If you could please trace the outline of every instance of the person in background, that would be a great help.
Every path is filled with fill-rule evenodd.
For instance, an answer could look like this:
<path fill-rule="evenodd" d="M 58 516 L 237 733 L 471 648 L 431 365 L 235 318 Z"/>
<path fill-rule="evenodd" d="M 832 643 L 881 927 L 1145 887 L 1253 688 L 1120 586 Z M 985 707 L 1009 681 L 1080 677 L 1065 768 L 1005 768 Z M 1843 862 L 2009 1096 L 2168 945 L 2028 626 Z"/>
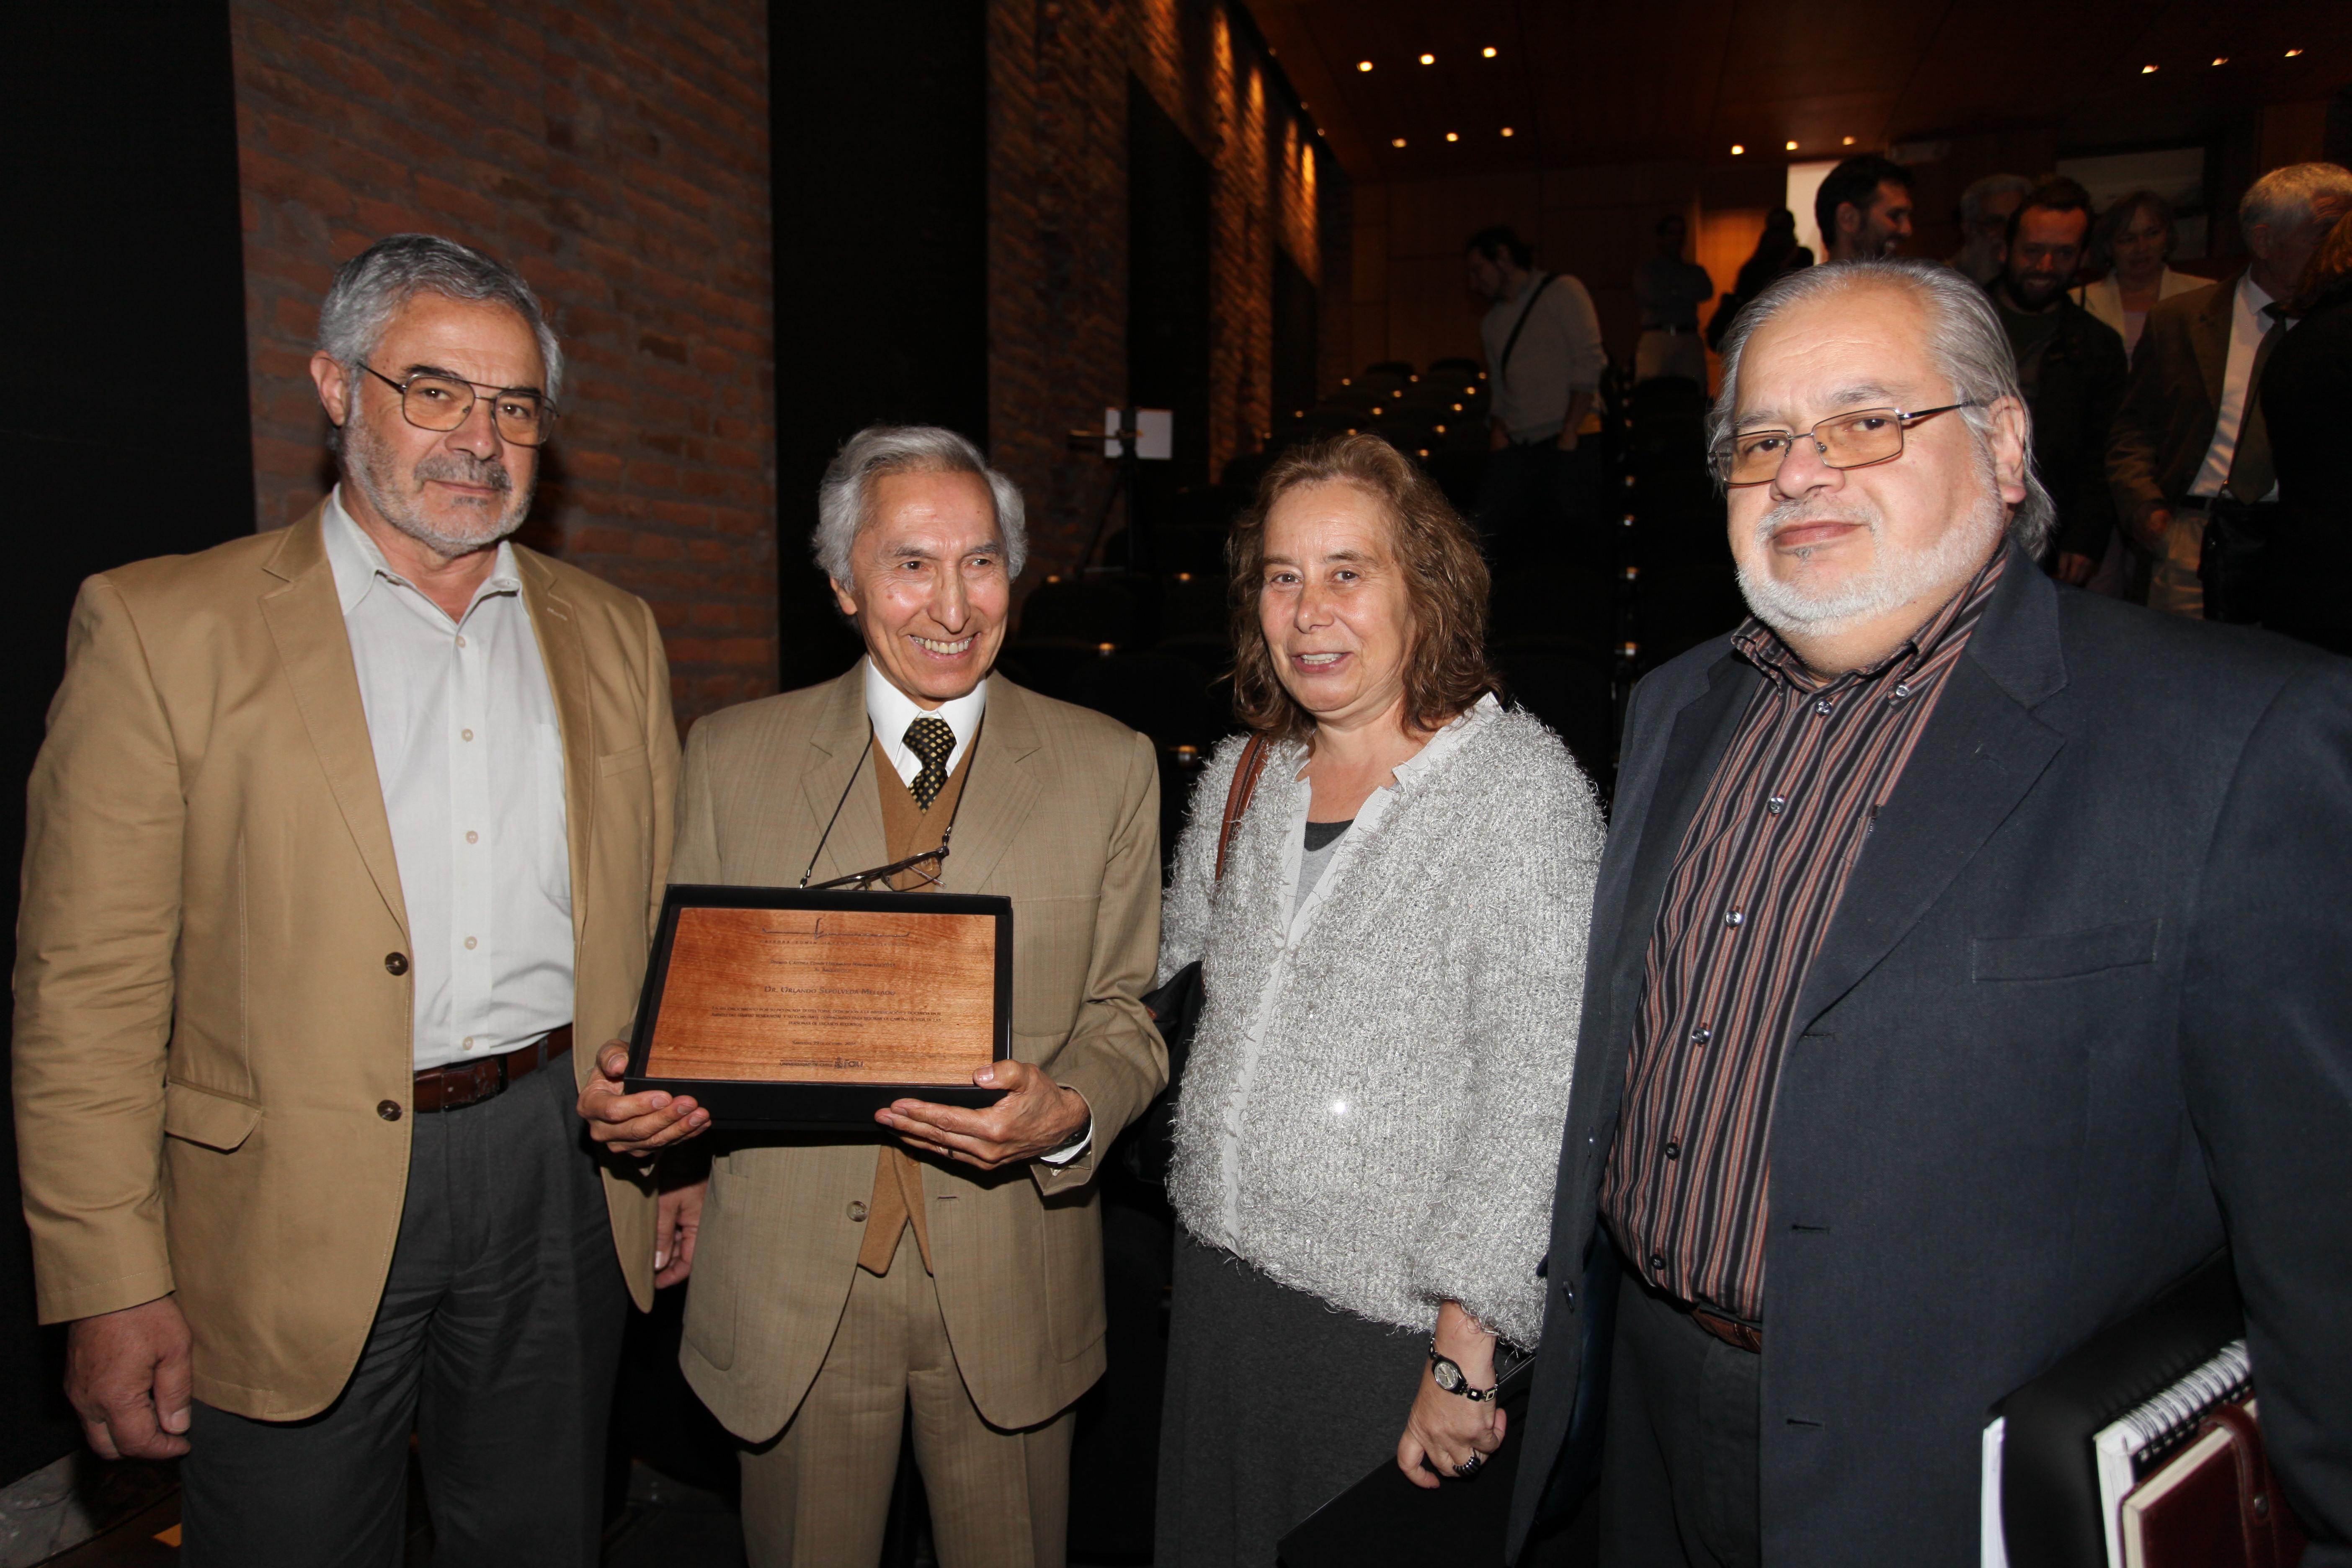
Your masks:
<path fill-rule="evenodd" d="M 2057 507 L 2053 574 L 2072 585 L 2085 585 L 2106 555 L 2114 531 L 2113 499 L 2106 479 L 2105 457 L 2112 422 L 2129 372 L 2121 338 L 2068 297 L 2091 226 L 2090 197 L 2078 183 L 2060 176 L 2034 189 L 2010 216 L 2004 240 L 2005 260 L 1991 293 L 2015 360 L 2019 383 L 2032 417 L 2032 450 L 2036 469 Z"/>
<path fill-rule="evenodd" d="M 1776 208 L 1768 216 L 1751 254 L 1740 268 L 1734 290 L 1720 301 L 1706 328 L 1708 347 L 1718 349 L 1742 306 L 1782 275 L 1816 264 L 1812 249 L 1797 243 L 1795 215 L 1788 208 Z"/>
<path fill-rule="evenodd" d="M 1538 720 L 1498 704 L 1483 643 L 1488 574 L 1468 530 L 1421 470 L 1379 438 L 1360 435 L 1291 452 L 1270 470 L 1234 537 L 1236 713 L 1272 749 L 1218 870 L 1221 821 L 1245 741 L 1231 737 L 1198 782 L 1163 909 L 1162 981 L 1199 960 L 1207 997 L 1178 1095 L 1170 1194 L 1179 1220 L 1154 1558 L 1160 1568 L 1261 1568 L 1290 1527 L 1389 1457 L 1419 1486 L 1475 1473 L 1506 1431 L 1492 1397 L 1506 1346 L 1532 1347 L 1542 1315 L 1548 1190 L 1572 1065 L 1584 941 L 1603 830 L 1592 785 Z"/>
<path fill-rule="evenodd" d="M 2304 163 L 2272 171 L 2250 187 L 2240 206 L 2239 225 L 2253 258 L 2239 278 L 2161 300 L 2152 308 L 2114 425 L 2107 464 L 2120 525 L 2148 562 L 2145 600 L 2153 609 L 2198 618 L 2205 612 L 2200 570 L 2209 510 L 2224 490 L 2246 504 L 2263 500 L 2272 486 L 2266 441 L 2250 446 L 2243 475 L 2235 471 L 2258 351 L 2267 331 L 2284 329 L 2284 311 L 2270 308 L 2294 291 L 2303 269 L 2336 221 L 2352 207 L 2352 172 L 2328 163 Z"/>
<path fill-rule="evenodd" d="M 1633 285 L 1641 310 L 1642 331 L 1637 345 L 1635 374 L 1636 383 L 1669 377 L 1685 379 L 1704 393 L 1707 383 L 1706 353 L 1699 336 L 1696 309 L 1714 296 L 1713 283 L 1706 268 L 1685 258 L 1688 226 L 1680 215 L 1667 215 L 1655 225 L 1656 253 L 1639 265 Z"/>
<path fill-rule="evenodd" d="M 2205 279 L 2174 270 L 2168 264 L 2178 240 L 2171 205 L 2154 191 L 2142 190 L 2121 196 L 2099 219 L 2093 232 L 2093 263 L 2106 268 L 2105 275 L 2076 290 L 2076 301 L 2123 337 L 2127 354 L 2136 353 L 2149 310 L 2160 300 L 2208 286 Z"/>
<path fill-rule="evenodd" d="M 2007 237 L 2010 219 L 2033 188 L 2033 181 L 2015 174 L 1993 174 L 1973 181 L 1964 191 L 1958 205 L 1964 246 L 1946 263 L 1989 288 L 2000 279 L 2007 252 Z"/>
<path fill-rule="evenodd" d="M 1864 153 L 1843 159 L 1831 172 L 1815 193 L 1815 216 L 1831 263 L 1890 256 L 1913 235 L 1914 205 L 1911 177 L 1906 169 L 1881 155 Z"/>
<path fill-rule="evenodd" d="M 2352 664 L 2265 635 L 2179 622 L 2056 586 L 2032 564 L 2050 519 L 2003 331 L 1983 289 L 1940 264 L 1881 260 L 1790 277 L 1751 306 L 1728 350 L 1709 435 L 1741 588 L 1755 617 L 1644 677 L 1630 701 L 1554 1208 L 1545 1326 L 1517 1460 L 1513 1544 L 1527 1538 L 1572 1423 L 1600 1270 L 1620 1268 L 1598 1504 L 1602 1568 L 1801 1564 L 1806 1568 L 1977 1568 L 1987 1408 L 2229 1246 L 2278 1480 L 2313 1536 L 2310 1568 L 2352 1564 L 2352 1345 L 2341 1328 L 2352 1241 Z"/>
<path fill-rule="evenodd" d="M 2262 557 L 2261 623 L 2268 628 L 2343 654 L 2352 654 L 2352 482 L 2347 482 L 2342 450 L 2352 426 L 2352 215 L 2337 220 L 2309 262 L 2287 307 L 2296 327 L 2275 347 L 2261 378 L 2259 393 L 2277 480 L 2276 510 L 2267 527 Z"/>
<path fill-rule="evenodd" d="M 1480 327 L 1489 373 L 1492 456 L 1481 488 L 1478 521 L 1491 551 L 1508 555 L 1564 531 L 1580 510 L 1591 477 L 1598 473 L 1599 442 L 1580 448 L 1589 423 L 1598 429 L 1594 405 L 1607 358 L 1591 298 L 1580 280 L 1570 275 L 1531 270 L 1532 249 L 1507 226 L 1480 230 L 1465 247 L 1469 288 L 1492 302 Z"/>
<path fill-rule="evenodd" d="M 93 576 L 76 601 L 65 676 L 32 778 L 15 988 L 15 1112 L 43 1319 L 68 1321 L 68 1393 L 101 1458 L 179 1458 L 184 1562 L 194 1568 L 296 1568 L 402 1561 L 413 1441 L 440 1562 L 591 1568 L 599 1559 L 610 1405 L 629 1302 L 676 1279 L 675 1198 L 590 1156 L 574 1111 L 575 1029 L 608 1039 L 632 1016 L 668 865 L 678 752 L 662 635 L 643 600 L 510 542 L 527 518 L 563 384 L 563 354 L 531 289 L 510 267 L 448 239 L 415 234 L 385 237 L 339 268 L 321 306 L 310 376 L 334 432 L 340 482 L 291 527 Z"/>

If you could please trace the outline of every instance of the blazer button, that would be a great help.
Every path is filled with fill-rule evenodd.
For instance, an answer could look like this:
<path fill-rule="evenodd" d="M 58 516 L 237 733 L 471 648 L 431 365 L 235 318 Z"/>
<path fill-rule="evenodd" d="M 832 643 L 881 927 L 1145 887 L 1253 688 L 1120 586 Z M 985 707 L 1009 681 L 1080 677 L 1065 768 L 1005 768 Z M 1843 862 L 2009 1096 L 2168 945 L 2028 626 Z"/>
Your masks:
<path fill-rule="evenodd" d="M 397 1121 L 403 1114 L 402 1107 L 394 1100 L 385 1100 L 379 1102 L 376 1110 L 379 1117 L 389 1122 Z"/>
<path fill-rule="evenodd" d="M 404 974 L 409 968 L 409 961 L 404 953 L 396 952 L 386 954 L 383 963 L 386 969 L 391 974 L 397 976 Z"/>
<path fill-rule="evenodd" d="M 867 1206 L 863 1201 L 852 1201 L 847 1206 L 847 1215 L 854 1222 L 863 1223 L 867 1216 Z"/>

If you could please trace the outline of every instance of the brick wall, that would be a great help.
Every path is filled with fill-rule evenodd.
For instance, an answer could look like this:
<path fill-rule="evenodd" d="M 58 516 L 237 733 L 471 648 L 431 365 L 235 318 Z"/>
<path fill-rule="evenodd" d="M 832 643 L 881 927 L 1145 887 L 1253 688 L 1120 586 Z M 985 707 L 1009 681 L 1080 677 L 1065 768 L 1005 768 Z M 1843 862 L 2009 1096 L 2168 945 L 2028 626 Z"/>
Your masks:
<path fill-rule="evenodd" d="M 1126 393 L 1128 80 L 1132 73 L 1208 160 L 1212 172 L 1209 458 L 1213 475 L 1232 455 L 1256 447 L 1270 424 L 1273 247 L 1283 246 L 1311 280 L 1346 276 L 1328 268 L 1325 237 L 1345 185 L 1329 153 L 1308 139 L 1245 19 L 1215 0 L 990 0 L 990 405 L 993 455 L 1027 492 L 1044 571 L 1080 542 L 1112 479 L 1100 458 L 1065 449 L 1063 431 L 1095 425 Z"/>
<path fill-rule="evenodd" d="M 526 540 L 648 599 L 666 632 L 681 721 L 774 689 L 777 657 L 765 6 L 700 0 L 650 5 L 606 0 L 517 7 L 460 0 L 232 0 L 259 527 L 281 526 L 302 514 L 332 481 L 320 413 L 306 370 L 319 301 L 336 265 L 378 237 L 408 229 L 436 232 L 484 249 L 520 269 L 549 306 L 571 362 L 563 415 Z"/>

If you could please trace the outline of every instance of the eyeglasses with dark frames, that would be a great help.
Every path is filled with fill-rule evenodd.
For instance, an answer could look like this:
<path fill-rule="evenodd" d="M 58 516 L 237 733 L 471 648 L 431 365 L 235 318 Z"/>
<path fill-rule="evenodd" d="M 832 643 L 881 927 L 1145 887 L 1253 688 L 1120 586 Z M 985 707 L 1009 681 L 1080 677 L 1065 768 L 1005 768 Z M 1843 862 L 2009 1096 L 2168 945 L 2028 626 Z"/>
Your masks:
<path fill-rule="evenodd" d="M 492 424 L 500 440 L 528 448 L 541 446 L 549 439 L 556 416 L 554 405 L 536 388 L 490 386 L 437 372 L 419 372 L 398 381 L 362 361 L 358 366 L 399 393 L 404 420 L 418 428 L 443 434 L 458 429 L 471 415 L 479 393 L 490 395 Z"/>
<path fill-rule="evenodd" d="M 1739 430 L 1710 454 L 1710 459 L 1727 487 L 1744 487 L 1765 483 L 1775 478 L 1798 438 L 1811 440 L 1824 466 L 1843 470 L 1891 461 L 1904 453 L 1907 428 L 1936 415 L 1983 405 L 1974 400 L 1912 412 L 1887 406 L 1853 410 L 1819 421 L 1811 430 L 1798 432 L 1779 427 Z"/>

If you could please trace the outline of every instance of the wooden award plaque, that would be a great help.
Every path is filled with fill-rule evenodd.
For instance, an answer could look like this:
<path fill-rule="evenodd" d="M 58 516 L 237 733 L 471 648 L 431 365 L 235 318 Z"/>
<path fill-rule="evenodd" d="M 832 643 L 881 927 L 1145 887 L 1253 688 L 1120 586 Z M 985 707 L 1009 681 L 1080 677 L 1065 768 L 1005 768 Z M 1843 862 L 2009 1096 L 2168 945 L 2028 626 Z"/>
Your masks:
<path fill-rule="evenodd" d="M 625 1089 L 688 1094 L 711 1111 L 714 1123 L 807 1129 L 873 1127 L 873 1111 L 902 1097 L 978 1108 L 992 1103 L 1003 1092 L 974 1086 L 975 1070 L 1011 1053 L 1012 900 L 999 896 L 675 885 L 668 888 L 642 992 Z"/>

